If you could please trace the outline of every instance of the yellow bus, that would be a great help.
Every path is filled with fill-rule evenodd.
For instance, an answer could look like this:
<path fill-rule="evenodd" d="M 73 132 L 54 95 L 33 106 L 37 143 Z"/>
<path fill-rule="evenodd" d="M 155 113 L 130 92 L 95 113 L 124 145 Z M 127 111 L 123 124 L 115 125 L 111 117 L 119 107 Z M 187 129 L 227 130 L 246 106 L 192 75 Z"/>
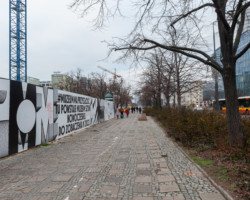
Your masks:
<path fill-rule="evenodd" d="M 239 106 L 239 110 L 240 114 L 244 114 L 249 115 L 250 111 L 250 96 L 243 96 L 245 97 L 240 97 L 238 98 Z M 225 114 L 226 112 L 226 103 L 225 99 L 219 99 L 219 104 L 220 110 L 224 112 Z"/>

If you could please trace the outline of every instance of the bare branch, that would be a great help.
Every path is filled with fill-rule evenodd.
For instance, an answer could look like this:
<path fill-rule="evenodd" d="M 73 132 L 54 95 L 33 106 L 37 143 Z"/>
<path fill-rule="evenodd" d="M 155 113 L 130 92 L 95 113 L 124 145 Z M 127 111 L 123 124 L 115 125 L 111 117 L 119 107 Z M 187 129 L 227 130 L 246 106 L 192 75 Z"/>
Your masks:
<path fill-rule="evenodd" d="M 129 47 L 119 48 L 114 48 L 115 51 L 126 50 L 130 49 L 131 50 L 144 50 L 144 51 L 156 48 L 159 46 L 156 45 L 152 46 L 143 48 L 139 48 L 135 46 L 130 45 Z"/>
<path fill-rule="evenodd" d="M 200 61 L 201 62 L 214 68 L 220 72 L 222 72 L 222 68 L 217 63 L 213 63 L 215 62 L 214 60 L 212 64 L 212 62 L 208 60 L 206 60 L 196 55 L 186 52 L 185 51 L 183 47 L 183 49 L 179 47 L 169 46 L 162 45 L 158 43 L 156 43 L 158 44 L 153 46 L 147 47 L 140 47 L 129 45 L 131 46 L 121 48 L 117 48 L 113 49 L 116 51 L 125 50 L 137 50 L 141 51 L 142 50 L 144 51 L 156 48 L 158 47 L 171 51 L 183 54 L 184 55 L 195 59 Z M 151 40 L 147 40 L 148 42 Z M 188 49 L 187 47 L 186 49 Z M 203 51 L 202 53 L 204 53 Z M 145 41 L 146 43 L 146 40 Z"/>
<path fill-rule="evenodd" d="M 248 2 L 242 6 L 235 14 L 235 18 L 239 18 L 237 17 L 250 6 L 250 2 Z M 245 0 L 241 0 L 239 1 L 243 1 Z"/>
<path fill-rule="evenodd" d="M 240 0 L 237 6 L 235 14 L 233 17 L 232 26 L 231 25 L 231 30 L 234 32 L 236 25 L 238 21 L 238 18 L 241 12 L 238 11 L 240 10 L 242 6 L 242 2 L 245 0 Z M 245 13 L 244 14 L 245 16 Z M 241 21 L 242 23 L 242 20 Z"/>
<path fill-rule="evenodd" d="M 244 56 L 244 54 L 250 47 L 250 41 L 244 48 L 244 49 L 235 56 L 235 61 L 241 57 L 243 54 Z"/>
<path fill-rule="evenodd" d="M 242 32 L 244 27 L 245 17 L 245 12 L 246 11 L 242 12 L 241 19 L 241 21 L 240 21 L 236 36 L 233 49 L 233 53 L 236 54 L 240 41 Z"/>
<path fill-rule="evenodd" d="M 182 19 L 188 16 L 194 12 L 196 12 L 206 7 L 214 7 L 214 4 L 210 3 L 206 3 L 208 4 L 205 4 L 192 10 L 187 13 L 182 15 L 173 21 L 170 25 L 171 26 L 172 26 Z"/>
<path fill-rule="evenodd" d="M 218 3 L 217 0 L 213 0 L 215 8 L 217 9 L 215 10 L 219 18 L 224 26 L 224 27 L 228 32 L 230 29 L 230 27 L 225 17 L 225 14 L 223 14 L 221 8 Z"/>
<path fill-rule="evenodd" d="M 187 56 L 191 56 L 191 57 L 196 59 L 204 63 L 205 64 L 209 65 L 221 72 L 222 68 L 221 67 L 214 59 L 204 52 L 193 48 L 180 47 L 176 46 L 169 46 L 163 45 L 152 40 L 146 39 L 143 40 L 146 42 L 148 42 L 154 44 L 159 47 L 172 51 L 183 54 Z M 185 51 L 189 51 L 194 52 L 200 54 L 206 58 L 208 59 L 206 60 L 196 55 L 185 52 Z"/>

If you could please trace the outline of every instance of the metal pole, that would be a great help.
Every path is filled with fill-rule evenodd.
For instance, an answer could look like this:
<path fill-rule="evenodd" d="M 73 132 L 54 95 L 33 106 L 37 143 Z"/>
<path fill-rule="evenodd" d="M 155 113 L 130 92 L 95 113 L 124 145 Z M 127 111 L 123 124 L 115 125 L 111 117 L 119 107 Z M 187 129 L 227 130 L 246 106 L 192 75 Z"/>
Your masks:
<path fill-rule="evenodd" d="M 9 78 L 11 81 L 11 0 L 9 2 Z"/>
<path fill-rule="evenodd" d="M 218 87 L 218 72 L 215 68 L 213 71 L 214 71 L 215 87 L 215 110 L 217 111 L 219 110 L 219 106 L 218 95 L 219 97 L 218 92 L 219 94 Z M 214 23 L 216 22 L 213 22 L 213 38 L 214 54 L 214 58 L 216 61 L 216 54 L 215 45 L 216 47 L 215 42 L 215 38 Z"/>
<path fill-rule="evenodd" d="M 27 82 L 27 0 L 25 0 L 25 82 Z"/>
<path fill-rule="evenodd" d="M 17 10 L 16 16 L 17 20 L 17 28 L 16 32 L 17 40 L 17 79 L 15 80 L 20 81 L 20 70 L 21 70 L 20 49 L 21 38 L 20 33 L 20 0 L 17 0 L 17 6 L 16 4 Z"/>

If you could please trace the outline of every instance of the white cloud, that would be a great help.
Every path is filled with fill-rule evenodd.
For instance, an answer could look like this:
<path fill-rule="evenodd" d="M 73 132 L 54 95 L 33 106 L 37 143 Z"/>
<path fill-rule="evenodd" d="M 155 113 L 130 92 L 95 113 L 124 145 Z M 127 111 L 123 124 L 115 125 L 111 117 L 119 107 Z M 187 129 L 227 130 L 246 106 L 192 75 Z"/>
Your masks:
<path fill-rule="evenodd" d="M 91 23 L 86 22 L 91 18 L 80 18 L 71 10 L 67 8 L 71 0 L 34 0 L 32 1 L 27 1 L 28 7 L 28 76 L 39 78 L 42 80 L 50 80 L 51 74 L 55 71 L 68 72 L 77 68 L 81 68 L 86 75 L 92 72 L 102 72 L 96 67 L 100 65 L 112 71 L 116 68 L 118 74 L 121 74 L 129 83 L 133 84 L 137 80 L 140 69 L 130 69 L 130 63 L 113 63 L 113 59 L 109 59 L 106 61 L 99 61 L 107 56 L 108 49 L 105 43 L 100 42 L 104 40 L 111 41 L 113 37 L 121 37 L 127 35 L 132 28 L 134 19 L 119 17 L 110 20 L 107 28 L 101 31 L 97 30 L 95 31 L 91 30 Z M 0 76 L 8 79 L 9 73 L 9 1 L 5 0 L 0 0 Z M 123 11 L 127 9 L 126 14 L 135 10 L 128 9 L 122 4 Z M 212 39 L 210 30 L 204 38 Z M 114 58 L 118 53 L 116 53 L 111 57 Z M 125 4 L 128 1 L 121 1 Z"/>

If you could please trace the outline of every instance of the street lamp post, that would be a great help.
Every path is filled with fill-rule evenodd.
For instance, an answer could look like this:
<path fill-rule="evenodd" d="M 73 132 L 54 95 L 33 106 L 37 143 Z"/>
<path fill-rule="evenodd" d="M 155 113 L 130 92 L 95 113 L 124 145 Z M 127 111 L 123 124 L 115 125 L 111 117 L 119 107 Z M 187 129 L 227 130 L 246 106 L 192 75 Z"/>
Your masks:
<path fill-rule="evenodd" d="M 215 82 L 215 95 L 214 93 L 215 99 L 215 110 L 218 111 L 219 109 L 219 104 L 218 97 L 219 99 L 218 95 L 219 97 L 218 93 L 219 95 L 218 86 L 218 71 L 215 69 L 213 69 L 214 76 Z M 215 42 L 215 38 L 214 23 L 217 21 L 213 22 L 213 42 L 214 54 L 214 58 L 216 61 L 216 57 Z"/>

